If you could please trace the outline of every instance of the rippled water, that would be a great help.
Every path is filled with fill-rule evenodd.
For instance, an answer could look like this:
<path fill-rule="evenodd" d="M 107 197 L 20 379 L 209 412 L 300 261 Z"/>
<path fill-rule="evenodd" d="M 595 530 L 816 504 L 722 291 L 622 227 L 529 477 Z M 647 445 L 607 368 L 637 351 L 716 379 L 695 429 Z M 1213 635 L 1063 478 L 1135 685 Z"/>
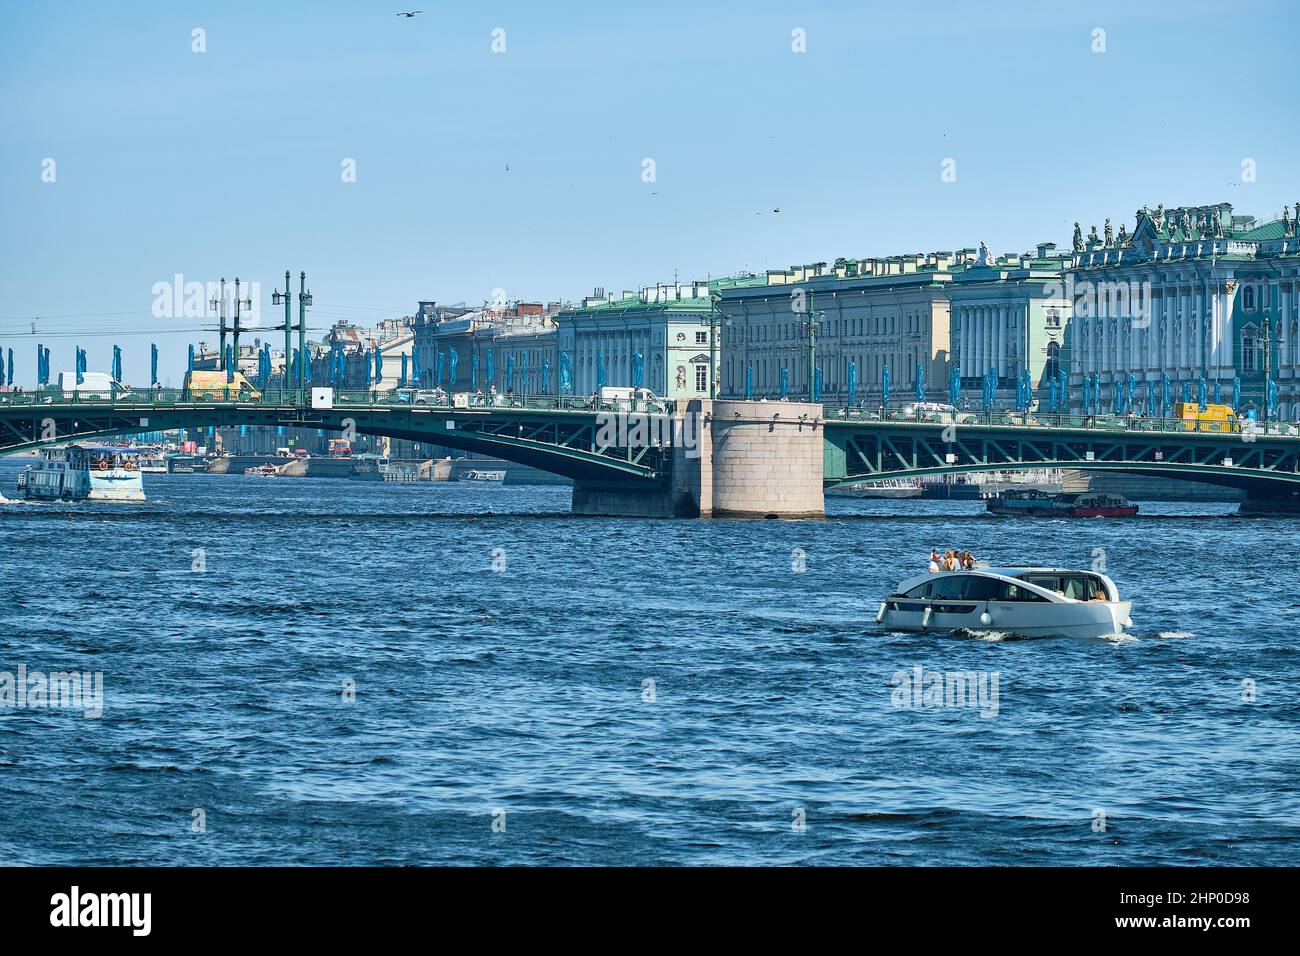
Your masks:
<path fill-rule="evenodd" d="M 1300 521 L 1235 519 L 1228 504 L 1147 504 L 1138 520 L 1076 522 L 985 517 L 978 503 L 831 500 L 826 521 L 671 521 L 571 519 L 566 489 L 202 476 L 148 476 L 146 505 L 0 504 L 0 669 L 103 671 L 106 703 L 99 720 L 69 710 L 0 708 L 0 854 L 11 863 L 340 864 L 527 863 L 1300 864 L 1299 594 L 1294 557 Z M 1133 635 L 1118 642 L 888 634 L 873 622 L 879 598 L 921 568 L 930 547 L 964 546 L 993 561 L 1089 566 L 1098 556 L 1135 606 Z M 997 707 L 898 708 L 893 677 L 916 669 L 997 674 Z M 16 462 L 0 462 L 0 492 L 13 497 Z"/>

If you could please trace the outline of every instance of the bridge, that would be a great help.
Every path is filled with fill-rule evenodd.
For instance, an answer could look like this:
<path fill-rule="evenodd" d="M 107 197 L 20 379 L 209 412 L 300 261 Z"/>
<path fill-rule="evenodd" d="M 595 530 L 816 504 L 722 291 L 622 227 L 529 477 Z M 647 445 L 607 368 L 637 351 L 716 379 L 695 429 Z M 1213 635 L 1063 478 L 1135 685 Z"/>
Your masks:
<path fill-rule="evenodd" d="M 719 400 L 666 402 L 646 407 L 601 405 L 573 396 L 515 398 L 493 404 L 409 404 L 380 393 L 333 391 L 328 401 L 311 402 L 306 393 L 290 390 L 231 397 L 156 388 L 97 398 L 49 390 L 0 396 L 0 455 L 47 445 L 137 432 L 225 426 L 278 426 L 392 437 L 501 458 L 572 478 L 574 513 L 640 516 L 692 515 L 807 516 L 824 514 L 823 488 L 858 482 L 999 470 L 1074 468 L 1196 480 L 1243 489 L 1255 510 L 1300 513 L 1300 436 L 1272 431 L 1189 433 L 1181 421 L 999 413 L 962 416 L 957 424 L 866 415 L 859 409 L 829 409 L 819 404 Z"/>

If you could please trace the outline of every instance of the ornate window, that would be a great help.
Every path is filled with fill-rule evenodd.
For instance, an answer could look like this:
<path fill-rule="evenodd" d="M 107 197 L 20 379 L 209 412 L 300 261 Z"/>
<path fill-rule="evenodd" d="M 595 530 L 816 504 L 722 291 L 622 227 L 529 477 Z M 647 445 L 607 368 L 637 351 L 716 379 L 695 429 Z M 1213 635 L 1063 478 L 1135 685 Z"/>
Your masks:
<path fill-rule="evenodd" d="M 1242 371 L 1249 373 L 1254 373 L 1262 370 L 1262 346 L 1258 327 L 1252 323 L 1243 329 L 1241 335 L 1241 361 Z"/>
<path fill-rule="evenodd" d="M 1243 310 L 1247 312 L 1255 312 L 1255 291 L 1253 287 L 1248 285 L 1243 289 L 1242 298 Z"/>

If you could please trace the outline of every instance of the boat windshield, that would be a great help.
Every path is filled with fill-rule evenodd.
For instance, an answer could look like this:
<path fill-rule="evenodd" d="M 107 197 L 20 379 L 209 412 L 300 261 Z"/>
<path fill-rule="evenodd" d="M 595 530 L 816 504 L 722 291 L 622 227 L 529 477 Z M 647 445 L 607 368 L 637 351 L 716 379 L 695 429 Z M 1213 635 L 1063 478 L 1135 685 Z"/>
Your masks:
<path fill-rule="evenodd" d="M 1046 598 L 1014 583 L 980 575 L 962 574 L 951 574 L 929 580 L 907 591 L 904 597 L 977 601 L 1046 602 Z"/>

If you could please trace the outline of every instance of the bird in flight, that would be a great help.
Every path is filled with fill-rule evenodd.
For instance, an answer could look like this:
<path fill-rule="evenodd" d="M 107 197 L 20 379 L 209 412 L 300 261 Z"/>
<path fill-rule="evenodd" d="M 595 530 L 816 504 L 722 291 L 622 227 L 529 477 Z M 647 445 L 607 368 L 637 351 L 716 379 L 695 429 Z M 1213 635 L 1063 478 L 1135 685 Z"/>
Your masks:
<path fill-rule="evenodd" d="M 401 17 L 411 18 L 423 12 L 418 10 L 416 11 L 404 12 L 400 12 L 395 15 Z"/>

